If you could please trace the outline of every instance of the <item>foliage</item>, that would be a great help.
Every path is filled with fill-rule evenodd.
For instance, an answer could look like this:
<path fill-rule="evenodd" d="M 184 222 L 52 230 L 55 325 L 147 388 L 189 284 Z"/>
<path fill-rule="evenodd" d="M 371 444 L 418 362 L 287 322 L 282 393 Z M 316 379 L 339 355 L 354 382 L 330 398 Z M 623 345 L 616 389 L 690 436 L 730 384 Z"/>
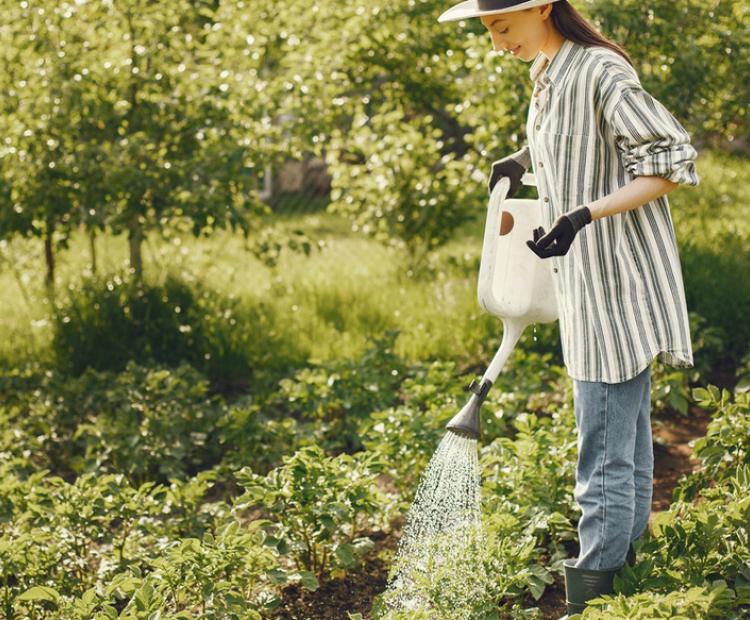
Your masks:
<path fill-rule="evenodd" d="M 238 71 L 255 69 L 257 59 L 242 53 L 246 40 L 203 25 L 219 16 L 205 10 L 197 11 L 189 0 L 177 0 L 168 4 L 131 0 L 123 3 L 75 3 L 70 6 L 44 0 L 33 5 L 3 2 L 3 13 L 9 20 L 1 43 L 11 62 L 1 62 L 0 82 L 11 95 L 0 118 L 0 127 L 7 138 L 1 170 L 3 182 L 11 187 L 10 204 L 4 204 L 0 212 L 15 215 L 0 222 L 0 237 L 12 234 L 51 236 L 59 228 L 64 240 L 78 222 L 92 231 L 106 226 L 117 234 L 127 231 L 131 245 L 131 266 L 140 275 L 140 244 L 145 231 L 182 220 L 196 236 L 216 228 L 249 231 L 255 218 L 268 210 L 256 194 L 257 177 L 247 172 L 247 149 L 240 138 L 250 121 L 259 116 L 262 99 L 250 81 L 233 79 L 228 70 L 216 71 L 217 62 Z M 253 156 L 257 157 L 264 144 L 258 140 Z M 98 26 L 107 23 L 106 33 Z"/>
<path fill-rule="evenodd" d="M 619 596 L 615 598 L 604 607 L 593 606 L 602 599 L 591 599 L 591 605 L 581 614 L 570 615 L 571 620 L 651 620 L 661 618 L 665 619 L 704 620 L 708 618 L 720 618 L 724 620 L 735 620 L 741 617 L 735 610 L 735 599 L 733 591 L 721 580 L 717 580 L 714 584 L 680 589 L 669 593 L 643 592 L 630 597 Z"/>
<path fill-rule="evenodd" d="M 732 399 L 732 393 L 725 389 L 720 390 L 713 384 L 705 388 L 694 388 L 693 397 L 700 406 L 710 412 L 712 417 L 705 436 L 696 440 L 693 447 L 694 453 L 701 461 L 701 468 L 684 479 L 676 491 L 675 498 L 687 500 L 692 498 L 711 481 L 721 481 L 736 474 L 738 468 L 744 465 L 750 465 L 750 392 L 737 392 Z"/>
<path fill-rule="evenodd" d="M 554 580 L 554 573 L 559 572 L 567 551 L 562 543 L 576 537 L 573 519 L 577 510 L 573 504 L 572 491 L 576 447 L 570 411 L 554 410 L 548 417 L 522 412 L 513 419 L 514 437 L 500 436 L 481 449 L 480 462 L 483 473 L 483 531 L 480 537 L 470 539 L 468 549 L 453 553 L 442 553 L 431 559 L 430 569 L 418 581 L 418 588 L 424 598 L 413 611 L 441 620 L 457 617 L 486 618 L 526 617 L 521 607 L 527 596 L 538 600 Z M 395 620 L 402 617 L 396 608 L 389 608 L 390 592 L 376 598 L 373 610 L 374 617 Z M 406 435 L 406 445 L 413 443 L 412 436 Z"/>
<path fill-rule="evenodd" d="M 24 454 L 4 463 L 0 523 L 14 523 L 14 528 L 3 527 L 0 549 L 13 550 L 2 562 L 24 581 L 12 581 L 4 605 L 13 611 L 46 608 L 58 618 L 135 608 L 186 610 L 186 605 L 199 606 L 204 617 L 232 617 L 231 613 L 261 614 L 277 605 L 278 588 L 293 581 L 313 590 L 321 580 L 357 571 L 372 542 L 365 530 L 387 528 L 390 498 L 378 490 L 379 476 L 390 468 L 417 469 L 419 452 L 429 455 L 447 416 L 454 412 L 462 388 L 454 379 L 454 363 L 406 366 L 399 388 L 400 413 L 436 410 L 438 415 L 412 419 L 411 435 L 394 433 L 379 443 L 372 434 L 372 450 L 332 457 L 315 444 L 304 446 L 263 477 L 248 467 L 234 473 L 244 491 L 232 504 L 206 502 L 206 494 L 227 465 L 182 483 L 172 479 L 170 488 L 148 482 L 136 494 L 122 475 L 100 476 L 84 472 L 72 486 L 59 479 L 53 486 L 42 474 L 19 480 Z M 526 399 L 547 412 L 516 414 L 505 430 L 482 449 L 484 539 L 470 559 L 481 564 L 459 592 L 447 590 L 451 574 L 462 569 L 466 556 L 449 557 L 445 564 L 435 564 L 424 586 L 430 595 L 432 617 L 447 618 L 459 608 L 470 617 L 535 617 L 525 601 L 542 597 L 568 553 L 565 543 L 575 539 L 572 487 L 575 453 L 573 420 L 568 394 Z M 731 397 L 711 386 L 693 393 L 701 406 L 713 408 L 715 429 L 699 448 L 712 477 L 695 501 L 676 500 L 668 512 L 656 516 L 651 531 L 638 545 L 640 561 L 634 568 L 625 567 L 616 580 L 616 594 L 591 603 L 591 611 L 622 618 L 682 612 L 687 617 L 733 617 L 750 602 L 750 562 L 747 525 L 750 520 L 750 473 L 741 420 L 747 409 L 744 392 Z M 105 410 L 119 398 L 119 385 L 103 390 L 87 371 L 66 393 L 49 374 L 45 384 L 39 376 L 15 374 L 4 379 L 5 408 L 16 411 L 36 392 L 65 395 L 52 398 L 61 407 L 77 408 L 77 394 L 105 395 Z M 227 409 L 222 405 L 217 432 L 226 439 L 229 419 L 240 428 L 245 414 L 249 440 L 277 453 L 288 436 L 293 447 L 298 429 L 292 424 L 268 444 L 256 406 L 248 397 Z M 169 400 L 161 391 L 168 374 L 132 368 L 133 380 L 151 400 L 145 410 Z M 524 402 L 506 388 L 518 380 L 510 371 L 498 383 L 492 408 L 514 408 Z M 531 372 L 543 357 L 523 353 L 518 367 L 532 385 L 562 375 Z M 235 538 L 237 526 L 223 525 L 250 509 L 252 539 Z M 254 595 L 239 594 L 235 581 L 225 575 L 241 564 Z M 95 577 L 84 568 L 92 553 L 114 560 Z M 196 374 L 166 383 L 182 393 L 200 383 Z M 720 445 L 731 456 L 724 465 L 712 458 Z M 76 570 L 53 572 L 64 565 L 80 567 Z M 50 532 L 68 532 L 58 542 Z M 155 546 L 157 540 L 176 541 L 171 545 Z M 370 360 L 385 352 L 374 347 Z M 249 606 L 241 613 L 238 596 Z M 403 445 L 423 446 L 404 452 Z M 522 379 L 517 392 L 527 393 Z M 10 441 L 0 452 L 10 454 Z"/>
<path fill-rule="evenodd" d="M 151 480 L 183 479 L 218 460 L 222 449 L 218 439 L 216 426 L 226 409 L 220 397 L 208 395 L 208 383 L 200 373 L 186 365 L 174 369 L 139 366 L 130 361 L 122 373 L 101 372 L 90 369 L 74 379 L 52 370 L 37 372 L 31 370 L 0 376 L 0 393 L 5 396 L 0 415 L 3 422 L 2 449 L 7 458 L 14 457 L 17 470 L 29 473 L 41 467 L 51 467 L 76 474 L 91 473 L 121 473 L 135 484 Z M 39 393 L 47 394 L 46 399 L 39 400 Z"/>
<path fill-rule="evenodd" d="M 21 480 L 4 470 L 2 480 L 3 526 L 0 530 L 0 579 L 4 584 L 0 602 L 5 618 L 47 617 L 54 620 L 128 618 L 141 618 L 154 612 L 187 619 L 197 613 L 203 618 L 261 618 L 259 611 L 276 603 L 269 580 L 282 572 L 271 549 L 266 543 L 261 521 L 242 524 L 225 503 L 206 503 L 205 493 L 209 485 L 191 483 L 196 494 L 191 519 L 183 512 L 188 505 L 175 503 L 176 496 L 189 494 L 177 481 L 168 488 L 150 482 L 135 488 L 120 474 L 101 475 L 83 474 L 72 485 L 43 471 Z M 200 524 L 191 529 L 175 528 L 175 524 Z M 299 574 L 291 573 L 288 579 L 301 579 Z"/>
<path fill-rule="evenodd" d="M 396 405 L 376 410 L 362 420 L 359 429 L 364 447 L 370 452 L 380 455 L 395 487 L 409 496 L 417 486 L 418 480 L 445 432 L 445 426 L 461 405 L 462 398 L 468 400 L 463 384 L 469 383 L 466 378 L 461 379 L 454 361 L 436 361 L 411 365 L 399 389 L 400 400 Z"/>
<path fill-rule="evenodd" d="M 239 399 L 231 404 L 220 424 L 220 442 L 224 447 L 221 463 L 222 470 L 233 471 L 250 464 L 254 471 L 264 474 L 281 464 L 283 455 L 293 452 L 301 446 L 313 442 L 309 432 L 291 416 L 275 416 L 277 412 L 268 410 L 262 403 L 253 402 L 252 396 Z M 261 451 L 257 446 L 264 446 Z"/>
<path fill-rule="evenodd" d="M 531 88 L 527 66 L 493 50 L 479 20 L 437 24 L 442 7 L 431 1 L 395 0 L 382 6 L 335 2 L 144 2 L 0 2 L 5 20 L 0 32 L 0 233 L 4 373 L 0 378 L 0 603 L 4 617 L 68 619 L 157 618 L 256 619 L 274 610 L 281 587 L 293 581 L 314 590 L 319 580 L 355 574 L 375 532 L 390 529 L 391 508 L 402 511 L 448 420 L 467 400 L 466 383 L 484 368 L 500 339 L 499 321 L 476 308 L 475 285 L 488 162 L 518 149 Z M 710 385 L 691 393 L 699 405 L 714 412 L 707 436 L 694 444 L 702 469 L 681 481 L 670 510 L 657 516 L 639 548 L 641 562 L 617 576 L 617 593 L 593 603 L 584 618 L 741 617 L 750 606 L 748 393 L 750 325 L 746 159 L 721 152 L 747 136 L 748 2 L 587 0 L 576 7 L 631 54 L 644 85 L 683 122 L 698 146 L 722 146 L 701 152 L 702 188 L 670 197 L 679 239 L 696 361 L 694 370 L 655 369 L 655 405 L 686 412 L 691 390 L 718 362 L 743 360 L 734 397 Z M 547 591 L 575 535 L 572 494 L 575 448 L 568 379 L 561 368 L 556 324 L 529 331 L 488 395 L 482 411 L 485 542 L 469 558 L 483 566 L 468 577 L 463 593 L 444 587 L 468 558 L 451 556 L 424 584 L 444 618 L 538 618 L 526 603 Z M 311 153 L 324 158 L 334 179 L 330 208 L 280 228 L 258 193 L 262 172 Z M 138 283 L 120 273 L 76 283 L 85 249 L 95 264 L 95 235 L 129 235 L 131 267 L 149 230 L 157 235 L 160 256 L 185 232 L 183 276 Z M 245 233 L 243 253 L 229 253 L 232 238 L 206 246 L 211 280 L 232 272 L 222 288 L 202 286 L 195 263 L 200 241 L 221 228 Z M 41 297 L 33 264 L 64 272 L 68 299 Z M 22 350 L 56 365 L 15 366 Z M 243 392 L 232 405 L 213 392 Z M 232 498 L 232 471 L 245 492 Z M 428 610 L 416 610 L 401 618 L 436 617 Z M 382 247 L 350 233 L 365 233 L 388 245 Z M 122 260 L 107 248 L 107 263 Z M 57 249 L 71 249 L 56 263 Z"/>
<path fill-rule="evenodd" d="M 582 615 L 595 618 L 624 617 L 630 618 L 671 617 L 668 613 L 681 613 L 688 618 L 720 617 L 725 618 L 743 618 L 740 610 L 750 607 L 750 534 L 750 466 L 746 465 L 737 471 L 737 475 L 703 491 L 697 502 L 689 503 L 677 500 L 668 511 L 655 516 L 651 533 L 639 547 L 641 560 L 632 568 L 626 565 L 615 579 L 615 594 L 589 603 L 600 608 L 600 614 Z M 649 609 L 655 616 L 640 615 Z"/>
<path fill-rule="evenodd" d="M 681 479 L 673 494 L 675 500 L 668 510 L 655 516 L 649 532 L 637 544 L 640 560 L 634 567 L 625 566 L 615 579 L 615 594 L 590 602 L 592 609 L 585 612 L 582 618 L 663 618 L 670 617 L 703 618 L 708 617 L 741 618 L 750 606 L 750 464 L 747 448 L 747 429 L 743 427 L 748 411 L 747 392 L 736 392 L 732 403 L 730 391 L 710 386 L 693 390 L 693 395 L 700 405 L 712 411 L 713 418 L 706 435 L 695 442 L 695 453 L 701 460 L 701 470 Z"/>
<path fill-rule="evenodd" d="M 554 580 L 544 561 L 545 548 L 538 543 L 535 523 L 514 515 L 512 504 L 508 504 L 502 508 L 484 515 L 481 531 L 465 535 L 459 545 L 454 532 L 447 532 L 431 541 L 429 545 L 444 552 L 429 554 L 424 572 L 414 573 L 416 598 L 405 601 L 409 606 L 408 612 L 436 620 L 449 620 L 453 618 L 492 619 L 527 617 L 519 613 L 525 597 L 530 594 L 537 600 Z M 373 606 L 373 617 L 382 620 L 399 620 L 406 617 L 396 597 L 399 591 L 388 591 L 376 597 Z"/>
<path fill-rule="evenodd" d="M 496 506 L 507 504 L 514 506 L 517 514 L 530 518 L 540 513 L 545 515 L 544 524 L 555 541 L 575 538 L 574 518 L 580 513 L 572 496 L 577 449 L 574 417 L 570 410 L 555 411 L 549 418 L 523 412 L 517 415 L 513 422 L 516 432 L 515 438 L 500 437 L 482 448 L 480 460 L 484 474 L 483 483 L 483 498 L 487 511 L 494 511 Z"/>
<path fill-rule="evenodd" d="M 750 391 L 750 348 L 742 359 L 735 372 L 735 376 L 737 379 L 737 383 L 735 387 L 735 393 L 745 393 Z"/>
<path fill-rule="evenodd" d="M 0 84 L 7 95 L 0 111 L 0 129 L 6 138 L 0 153 L 0 236 L 42 235 L 48 244 L 48 267 L 52 269 L 51 249 L 64 246 L 78 224 L 92 235 L 101 230 L 128 234 L 134 268 L 140 274 L 139 246 L 148 230 L 184 229 L 199 237 L 221 228 L 259 232 L 269 211 L 257 192 L 265 166 L 278 167 L 290 157 L 301 160 L 308 153 L 325 157 L 335 178 L 332 208 L 352 215 L 357 228 L 420 253 L 444 243 L 484 196 L 488 162 L 517 149 L 531 87 L 527 66 L 505 54 L 495 54 L 479 19 L 442 25 L 435 19 L 442 9 L 434 3 L 403 0 L 366 8 L 322 1 L 314 6 L 316 29 L 304 29 L 298 17 L 310 7 L 297 0 L 279 6 L 269 0 L 195 5 L 188 0 L 166 4 L 131 0 L 117 4 L 81 3 L 63 7 L 45 0 L 32 6 L 5 1 Z M 746 3 L 697 5 L 689 0 L 662 0 L 650 6 L 631 0 L 612 5 L 604 0 L 589 0 L 576 8 L 605 34 L 629 51 L 645 84 L 703 144 L 734 140 L 747 134 L 747 58 Z M 273 241 L 258 249 L 273 261 Z"/>
<path fill-rule="evenodd" d="M 282 554 L 290 554 L 298 570 L 310 571 L 310 580 L 334 576 L 355 567 L 372 545 L 372 541 L 366 536 L 358 536 L 361 527 L 377 514 L 382 497 L 374 485 L 382 464 L 374 455 L 363 453 L 353 455 L 341 454 L 335 457 L 326 456 L 319 446 L 306 446 L 283 460 L 284 464 L 263 477 L 255 474 L 248 466 L 236 472 L 235 476 L 245 491 L 237 500 L 239 506 L 260 505 L 277 520 L 268 526 L 268 542 Z"/>
<path fill-rule="evenodd" d="M 360 428 L 363 444 L 366 449 L 382 456 L 394 485 L 404 493 L 410 494 L 444 433 L 446 424 L 469 399 L 470 393 L 466 388 L 473 377 L 472 373 L 462 374 L 454 361 L 435 361 L 412 365 L 399 390 L 401 402 L 397 405 L 376 411 L 362 421 Z M 551 355 L 542 355 L 517 348 L 508 364 L 507 371 L 498 376 L 481 408 L 481 442 L 490 444 L 499 437 L 512 437 L 517 430 L 513 421 L 518 412 L 531 407 L 543 409 L 557 406 L 559 386 L 552 385 L 562 377 L 560 367 L 548 366 Z"/>
<path fill-rule="evenodd" d="M 440 130 L 432 128 L 432 116 L 412 118 L 401 109 L 384 111 L 370 119 L 359 109 L 353 123 L 356 133 L 334 131 L 327 161 L 332 178 L 332 187 L 330 211 L 351 216 L 354 230 L 360 230 L 382 241 L 401 242 L 415 258 L 422 259 L 427 252 L 444 243 L 453 235 L 454 229 L 471 217 L 462 182 L 467 167 L 452 154 L 439 155 L 443 144 Z"/>
<path fill-rule="evenodd" d="M 242 384 L 301 360 L 306 352 L 298 350 L 296 343 L 275 333 L 276 318 L 268 312 L 263 302 L 243 302 L 231 296 L 219 297 L 207 286 L 197 281 L 191 282 L 169 275 L 163 284 L 153 284 L 117 274 L 110 277 L 91 277 L 69 290 L 67 298 L 54 313 L 54 331 L 52 343 L 57 367 L 76 376 L 88 367 L 103 370 L 122 370 L 128 361 L 160 363 L 171 365 L 187 362 L 204 372 L 218 385 Z"/>
<path fill-rule="evenodd" d="M 398 336 L 398 330 L 389 330 L 380 336 L 369 339 L 369 347 L 357 360 L 343 360 L 300 369 L 292 376 L 280 380 L 276 391 L 266 399 L 264 406 L 270 417 L 292 416 L 300 422 L 301 434 L 307 434 L 327 451 L 336 452 L 342 451 L 355 452 L 361 448 L 361 439 L 358 430 L 360 422 L 372 412 L 397 402 L 398 389 L 407 371 L 406 365 L 393 351 L 395 341 Z"/>
<path fill-rule="evenodd" d="M 695 193 L 676 191 L 669 195 L 680 251 L 681 268 L 684 276 L 687 307 L 702 317 L 695 325 L 691 316 L 691 328 L 695 346 L 701 342 L 703 331 L 712 334 L 708 346 L 696 356 L 696 368 L 703 373 L 702 365 L 711 366 L 712 361 L 723 357 L 735 365 L 746 352 L 750 341 L 750 324 L 745 319 L 750 312 L 750 231 L 740 223 L 750 197 L 750 169 L 747 165 L 747 156 L 733 155 L 723 149 L 709 152 L 702 152 L 698 166 L 702 176 L 700 191 Z"/>
<path fill-rule="evenodd" d="M 670 409 L 687 416 L 691 401 L 689 392 L 691 383 L 697 384 L 706 380 L 710 371 L 725 355 L 725 336 L 722 328 L 708 325 L 707 320 L 694 312 L 689 312 L 694 367 L 690 368 L 678 368 L 662 363 L 652 364 L 651 385 L 652 410 L 658 412 Z"/>
<path fill-rule="evenodd" d="M 748 71 L 748 59 L 739 51 L 747 45 L 750 29 L 737 25 L 746 20 L 748 9 L 746 2 L 702 4 L 687 0 L 663 0 L 645 5 L 635 0 L 625 0 L 616 4 L 603 0 L 587 0 L 583 13 L 599 26 L 602 32 L 626 49 L 635 63 L 643 84 L 688 128 L 691 135 L 713 137 L 722 136 L 730 140 L 737 136 L 747 134 L 747 107 L 740 102 L 748 98 L 748 84 L 735 81 L 735 71 Z"/>
<path fill-rule="evenodd" d="M 277 227 L 263 227 L 254 238 L 251 247 L 251 251 L 255 257 L 268 267 L 277 267 L 283 250 L 286 250 L 309 256 L 314 246 L 312 242 L 302 229 L 297 229 L 287 232 Z M 319 250 L 321 245 L 316 246 Z"/>

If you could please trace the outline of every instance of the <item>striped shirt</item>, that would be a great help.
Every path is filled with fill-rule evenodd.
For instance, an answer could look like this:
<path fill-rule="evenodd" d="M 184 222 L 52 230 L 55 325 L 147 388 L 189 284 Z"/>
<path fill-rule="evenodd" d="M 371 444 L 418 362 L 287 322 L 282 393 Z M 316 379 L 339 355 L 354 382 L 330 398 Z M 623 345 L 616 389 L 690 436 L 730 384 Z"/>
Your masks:
<path fill-rule="evenodd" d="M 561 214 L 606 196 L 639 176 L 660 176 L 677 183 L 698 186 L 700 179 L 693 164 L 697 154 L 685 129 L 663 105 L 642 88 L 636 72 L 622 56 L 604 46 L 584 46 L 567 39 L 550 61 L 540 52 L 529 70 L 535 85 L 526 126 L 528 142 L 526 156 L 531 158 L 546 232 Z M 693 367 L 692 348 L 680 260 L 666 194 L 637 208 L 597 219 L 580 229 L 566 255 L 550 257 L 558 303 L 561 346 L 568 375 L 578 380 L 618 383 L 633 378 L 649 366 L 653 358 L 676 367 Z M 529 260 L 540 260 L 532 253 Z"/>

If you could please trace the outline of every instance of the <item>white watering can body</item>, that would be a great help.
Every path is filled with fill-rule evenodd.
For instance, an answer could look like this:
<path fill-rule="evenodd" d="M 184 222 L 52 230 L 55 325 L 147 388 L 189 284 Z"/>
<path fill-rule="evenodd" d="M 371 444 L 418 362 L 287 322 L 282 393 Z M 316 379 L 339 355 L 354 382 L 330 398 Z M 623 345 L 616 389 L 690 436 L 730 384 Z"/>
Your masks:
<path fill-rule="evenodd" d="M 552 260 L 540 259 L 526 246 L 526 241 L 533 239 L 533 230 L 542 225 L 542 207 L 537 199 L 504 199 L 509 188 L 509 180 L 504 176 L 493 188 L 488 207 L 478 281 L 478 298 L 480 306 L 489 313 L 504 319 L 523 319 L 527 324 L 552 322 L 558 318 L 557 304 L 552 277 Z M 527 172 L 521 180 L 524 185 L 536 186 L 533 174 Z"/>
<path fill-rule="evenodd" d="M 467 389 L 473 393 L 469 401 L 448 423 L 447 428 L 472 438 L 479 438 L 479 409 L 487 393 L 502 369 L 527 325 L 555 321 L 559 317 L 553 277 L 552 259 L 541 259 L 527 246 L 526 241 L 533 239 L 533 230 L 543 224 L 541 206 L 538 199 L 505 199 L 510 187 L 510 180 L 503 176 L 493 187 L 488 206 L 478 281 L 478 300 L 481 307 L 489 313 L 501 318 L 503 322 L 502 342 L 480 382 L 472 381 Z M 533 173 L 525 173 L 521 180 L 522 184 L 536 186 Z"/>

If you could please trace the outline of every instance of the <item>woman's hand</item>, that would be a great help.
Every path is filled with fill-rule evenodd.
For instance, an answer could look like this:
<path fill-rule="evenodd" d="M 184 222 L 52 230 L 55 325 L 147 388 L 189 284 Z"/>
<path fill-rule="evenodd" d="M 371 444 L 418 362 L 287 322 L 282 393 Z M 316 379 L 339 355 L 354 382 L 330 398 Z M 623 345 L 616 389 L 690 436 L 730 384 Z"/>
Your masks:
<path fill-rule="evenodd" d="M 558 217 L 549 232 L 545 235 L 543 227 L 539 227 L 533 231 L 533 240 L 527 240 L 528 247 L 541 258 L 547 258 L 553 256 L 561 256 L 567 253 L 578 231 L 592 221 L 590 210 L 585 205 Z"/>

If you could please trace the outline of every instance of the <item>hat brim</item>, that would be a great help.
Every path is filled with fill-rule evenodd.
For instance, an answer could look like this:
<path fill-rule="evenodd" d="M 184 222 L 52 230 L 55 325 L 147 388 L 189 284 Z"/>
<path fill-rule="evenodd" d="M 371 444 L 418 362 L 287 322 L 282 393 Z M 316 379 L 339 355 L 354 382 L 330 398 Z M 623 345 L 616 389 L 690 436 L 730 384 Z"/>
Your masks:
<path fill-rule="evenodd" d="M 442 13 L 438 18 L 438 22 L 457 21 L 474 17 L 517 11 L 553 2 L 557 0 L 529 0 L 508 8 L 483 11 L 478 8 L 477 0 L 465 0 Z"/>

